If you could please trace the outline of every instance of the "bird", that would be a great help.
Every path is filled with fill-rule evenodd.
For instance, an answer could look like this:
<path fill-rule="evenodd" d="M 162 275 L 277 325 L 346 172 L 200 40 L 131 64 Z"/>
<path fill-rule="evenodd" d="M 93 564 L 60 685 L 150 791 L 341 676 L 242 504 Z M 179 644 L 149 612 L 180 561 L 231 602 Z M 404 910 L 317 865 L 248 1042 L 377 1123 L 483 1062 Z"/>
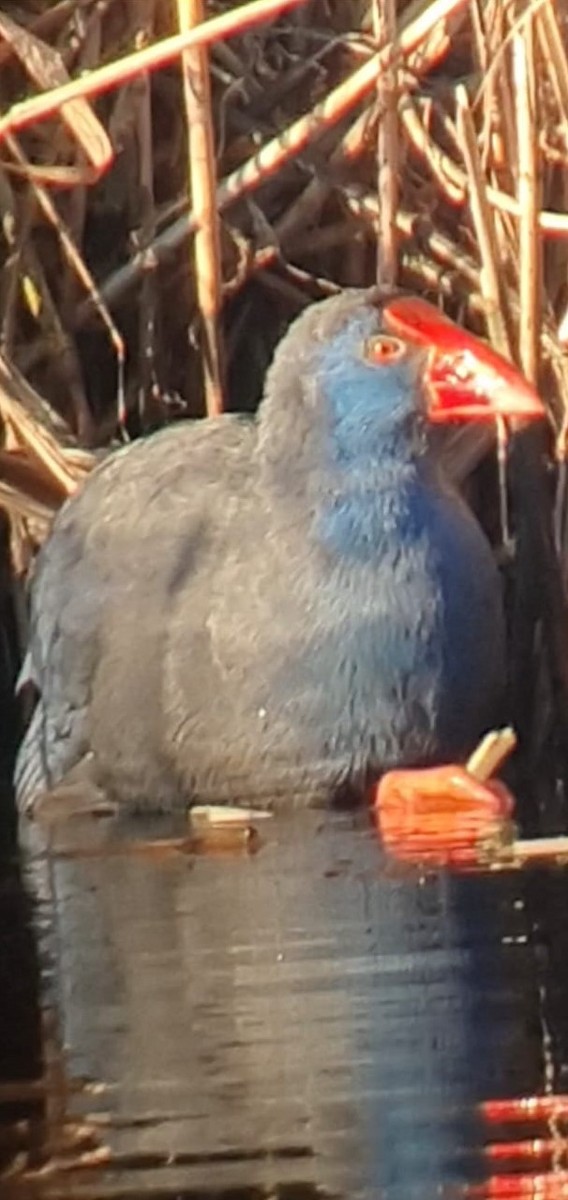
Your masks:
<path fill-rule="evenodd" d="M 30 814 L 39 797 L 79 773 L 121 809 L 170 811 L 198 803 L 250 803 L 265 807 L 357 801 L 371 780 L 394 768 L 425 767 L 464 756 L 496 717 L 505 679 L 505 636 L 501 583 L 491 547 L 474 516 L 446 476 L 430 431 L 449 422 L 541 419 L 545 410 L 536 392 L 511 363 L 418 296 L 352 288 L 310 305 L 295 319 L 275 351 L 258 412 L 179 422 L 111 453 L 61 509 L 36 562 L 30 597 L 30 640 L 19 683 L 33 688 L 37 703 L 19 751 L 14 781 L 19 808 Z"/>

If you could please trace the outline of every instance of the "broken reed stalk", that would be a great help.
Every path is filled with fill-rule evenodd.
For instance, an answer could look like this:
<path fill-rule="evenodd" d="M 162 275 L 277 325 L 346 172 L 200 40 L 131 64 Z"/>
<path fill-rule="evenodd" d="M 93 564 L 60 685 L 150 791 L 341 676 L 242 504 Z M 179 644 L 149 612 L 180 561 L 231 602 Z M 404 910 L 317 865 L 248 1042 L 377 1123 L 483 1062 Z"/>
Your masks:
<path fill-rule="evenodd" d="M 206 411 L 209 416 L 219 415 L 224 410 L 221 331 L 219 320 L 222 304 L 222 278 L 219 227 L 216 198 L 216 172 L 208 48 L 203 45 L 183 51 L 182 68 L 187 125 L 188 191 L 197 227 L 193 244 L 197 303 L 201 321 L 201 341 Z M 178 19 L 180 34 L 197 27 L 205 18 L 204 0 L 177 0 Z"/>
<path fill-rule="evenodd" d="M 568 858 L 568 836 L 555 836 L 550 837 L 527 839 L 516 839 L 505 845 L 491 846 L 488 852 L 490 866 L 497 868 L 519 867 L 529 862 L 551 862 L 558 863 Z M 507 727 L 503 729 L 491 731 L 483 738 L 466 763 L 466 771 L 481 783 L 488 782 L 499 769 L 516 746 L 517 739 L 512 728 Z"/>
<path fill-rule="evenodd" d="M 396 218 L 399 202 L 399 128 L 397 82 L 397 74 L 394 66 L 388 66 L 377 77 L 377 97 L 379 112 L 377 139 L 377 190 L 380 216 L 377 240 L 377 285 L 391 290 L 396 284 L 398 273 L 398 254 Z M 378 49 L 395 42 L 397 23 L 396 0 L 373 0 L 372 7 L 374 37 Z"/>
<path fill-rule="evenodd" d="M 517 839 L 508 846 L 500 847 L 494 852 L 495 856 L 490 865 L 497 867 L 521 867 L 529 863 L 536 863 L 562 865 L 568 861 L 568 836 L 558 836 L 529 839 Z"/>
<path fill-rule="evenodd" d="M 497 772 L 515 748 L 517 740 L 514 730 L 509 726 L 501 729 L 489 731 L 482 739 L 470 756 L 466 764 L 466 771 L 482 784 L 488 781 Z"/>

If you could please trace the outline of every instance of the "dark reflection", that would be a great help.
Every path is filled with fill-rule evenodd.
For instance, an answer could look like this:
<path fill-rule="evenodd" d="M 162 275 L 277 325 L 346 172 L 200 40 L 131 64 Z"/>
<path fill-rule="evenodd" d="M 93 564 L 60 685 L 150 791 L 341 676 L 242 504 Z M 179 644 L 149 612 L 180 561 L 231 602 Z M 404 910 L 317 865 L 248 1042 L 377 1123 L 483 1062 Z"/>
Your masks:
<path fill-rule="evenodd" d="M 42 935 L 43 948 L 55 961 L 53 993 L 69 1079 L 89 1079 L 94 1085 L 69 1103 L 74 1119 L 86 1115 L 109 1161 L 88 1174 L 92 1190 L 104 1180 L 105 1194 L 258 1199 L 313 1200 L 319 1196 L 397 1200 L 461 1194 L 468 1183 L 490 1174 L 482 1148 L 489 1132 L 477 1106 L 481 1099 L 531 1094 L 543 1079 L 541 1001 L 523 896 L 524 876 L 465 877 L 401 875 L 386 869 L 369 828 L 347 816 L 298 813 L 272 821 L 260 854 L 191 859 L 173 851 L 156 857 L 116 853 L 116 841 L 134 834 L 99 822 L 95 835 L 103 845 L 70 854 L 72 834 L 51 863 L 37 852 L 30 874 L 52 914 L 51 933 Z M 65 1179 L 75 1178 L 69 1160 Z"/>
<path fill-rule="evenodd" d="M 549 1089 L 564 1094 L 568 1093 L 568 871 L 558 868 L 554 870 L 535 869 L 526 875 L 525 886 L 527 917 L 531 932 L 531 941 L 534 948 L 536 982 L 539 988 L 540 1000 L 540 1019 L 544 1029 L 547 1060 L 544 1065 Z"/>
<path fill-rule="evenodd" d="M 5 834 L 0 855 L 0 1173 L 6 1171 L 23 1146 L 32 1152 L 43 1113 L 43 1099 L 41 1091 L 42 1061 L 42 1039 L 39 1000 L 39 979 L 34 936 L 32 932 L 31 905 L 23 887 L 14 847 Z"/>

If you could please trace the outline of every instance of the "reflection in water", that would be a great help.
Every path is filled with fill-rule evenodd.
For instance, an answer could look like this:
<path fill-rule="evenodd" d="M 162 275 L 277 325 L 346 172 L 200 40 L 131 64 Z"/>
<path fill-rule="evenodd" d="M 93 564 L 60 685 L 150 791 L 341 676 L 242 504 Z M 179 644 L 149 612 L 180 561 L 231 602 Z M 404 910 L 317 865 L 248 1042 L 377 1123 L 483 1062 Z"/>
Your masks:
<path fill-rule="evenodd" d="M 39 992 L 39 975 L 34 938 L 31 930 L 30 903 L 23 890 L 19 870 L 11 852 L 13 848 L 6 839 L 0 858 L 0 1179 L 21 1149 L 22 1143 L 31 1149 L 40 1136 L 43 1111 L 43 1099 L 38 1084 L 42 1071 L 41 1026 L 38 996 Z"/>
<path fill-rule="evenodd" d="M 468 877 L 397 875 L 385 870 L 372 835 L 349 817 L 300 813 L 272 822 L 259 855 L 192 859 L 172 852 L 161 859 L 106 852 L 36 859 L 29 874 L 42 898 L 40 911 L 51 914 L 49 934 L 42 933 L 42 953 L 54 961 L 47 994 L 57 1013 L 68 1075 L 100 1085 L 70 1097 L 69 1109 L 99 1131 L 99 1170 L 65 1173 L 73 1195 L 224 1197 L 234 1200 L 314 1200 L 319 1196 L 397 1200 L 461 1194 L 497 1170 L 482 1152 L 489 1128 L 479 1100 L 530 1094 L 542 1085 L 542 1023 L 533 949 L 528 942 L 524 876 Z M 102 822 L 96 832 L 103 841 L 127 836 Z"/>

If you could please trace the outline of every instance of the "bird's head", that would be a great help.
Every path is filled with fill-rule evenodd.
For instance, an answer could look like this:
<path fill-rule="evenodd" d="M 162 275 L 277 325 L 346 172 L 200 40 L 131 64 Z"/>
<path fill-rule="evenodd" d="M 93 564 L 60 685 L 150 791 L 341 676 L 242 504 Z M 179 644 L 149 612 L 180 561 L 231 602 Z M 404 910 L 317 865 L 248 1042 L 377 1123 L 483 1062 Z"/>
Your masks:
<path fill-rule="evenodd" d="M 545 417 L 545 407 L 534 389 L 513 365 L 477 337 L 459 327 L 423 299 L 401 294 L 386 296 L 375 289 L 366 291 L 350 290 L 308 308 L 292 325 L 278 348 L 269 374 L 261 416 L 261 436 L 267 451 L 269 437 L 276 455 L 288 439 L 297 445 L 311 445 L 313 437 L 336 449 L 345 464 L 375 454 L 381 445 L 398 442 L 402 434 L 417 447 L 428 424 L 493 420 L 499 417 L 517 422 Z"/>

